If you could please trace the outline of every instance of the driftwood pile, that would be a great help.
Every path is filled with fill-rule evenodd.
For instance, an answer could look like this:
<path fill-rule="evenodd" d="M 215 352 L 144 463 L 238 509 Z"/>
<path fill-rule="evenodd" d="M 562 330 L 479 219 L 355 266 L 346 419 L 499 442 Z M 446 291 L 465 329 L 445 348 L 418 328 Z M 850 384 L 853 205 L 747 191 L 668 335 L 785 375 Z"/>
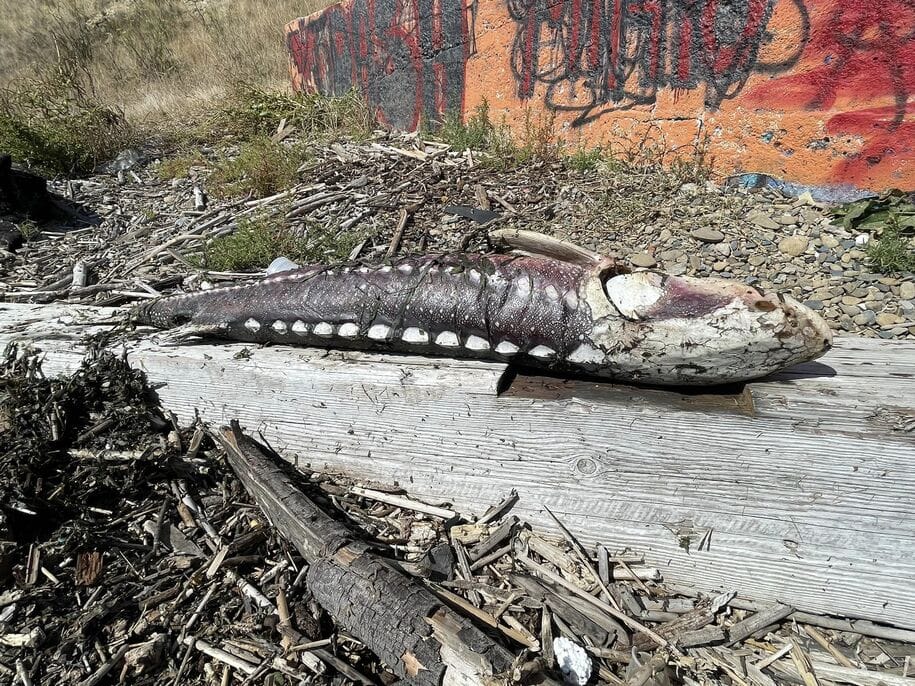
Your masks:
<path fill-rule="evenodd" d="M 0 366 L 0 683 L 40 684 L 355 683 L 453 683 L 766 684 L 912 684 L 910 661 L 915 651 L 915 632 L 797 612 L 785 605 L 760 606 L 727 593 L 712 598 L 664 583 L 662 570 L 647 567 L 637 551 L 584 546 L 557 520 L 558 537 L 535 531 L 511 513 L 515 495 L 476 513 L 457 512 L 444 503 L 420 503 L 390 484 L 358 484 L 341 475 L 296 472 L 238 427 L 181 427 L 158 404 L 143 375 L 109 353 L 94 350 L 73 376 L 46 380 L 36 357 L 11 348 Z"/>

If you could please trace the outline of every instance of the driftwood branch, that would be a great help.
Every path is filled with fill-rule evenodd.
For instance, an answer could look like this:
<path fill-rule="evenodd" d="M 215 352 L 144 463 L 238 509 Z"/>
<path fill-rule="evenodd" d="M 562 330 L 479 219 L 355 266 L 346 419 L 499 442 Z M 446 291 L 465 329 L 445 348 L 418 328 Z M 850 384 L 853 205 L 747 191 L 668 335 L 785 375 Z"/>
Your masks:
<path fill-rule="evenodd" d="M 215 436 L 226 450 L 229 462 L 249 493 L 283 536 L 293 543 L 310 564 L 306 582 L 314 597 L 339 625 L 354 635 L 381 658 L 394 672 L 416 684 L 466 683 L 483 684 L 512 667 L 512 656 L 466 620 L 444 606 L 433 594 L 377 555 L 343 524 L 332 519 L 295 487 L 286 470 L 266 455 L 257 443 L 242 433 L 236 422 Z"/>

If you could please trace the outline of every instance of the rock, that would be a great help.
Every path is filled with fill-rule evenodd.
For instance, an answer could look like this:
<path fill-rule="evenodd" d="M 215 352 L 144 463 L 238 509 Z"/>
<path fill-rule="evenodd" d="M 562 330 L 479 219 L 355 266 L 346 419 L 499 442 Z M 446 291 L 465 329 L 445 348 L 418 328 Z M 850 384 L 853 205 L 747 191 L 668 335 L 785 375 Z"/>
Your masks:
<path fill-rule="evenodd" d="M 768 229 L 777 230 L 782 228 L 780 224 L 767 214 L 761 211 L 752 214 L 748 216 L 748 220 L 757 226 Z"/>
<path fill-rule="evenodd" d="M 860 326 L 865 326 L 873 324 L 876 320 L 876 317 L 873 311 L 867 310 L 858 315 L 856 315 L 853 319 L 855 323 Z"/>
<path fill-rule="evenodd" d="M 903 300 L 911 300 L 915 299 L 915 281 L 903 281 L 899 288 L 899 298 Z"/>
<path fill-rule="evenodd" d="M 778 244 L 778 248 L 781 253 L 793 257 L 799 256 L 805 252 L 809 244 L 809 239 L 805 236 L 796 235 L 782 239 Z"/>
<path fill-rule="evenodd" d="M 660 253 L 656 256 L 665 262 L 672 262 L 679 261 L 686 254 L 681 250 L 668 250 Z"/>
<path fill-rule="evenodd" d="M 837 248 L 840 244 L 839 240 L 829 234 L 823 233 L 819 235 L 822 243 L 826 248 L 833 249 Z"/>
<path fill-rule="evenodd" d="M 896 315 L 888 312 L 883 312 L 883 313 L 876 315 L 876 322 L 882 327 L 887 327 L 902 323 L 903 319 Z"/>
<path fill-rule="evenodd" d="M 33 173 L 13 168 L 11 156 L 0 154 L 0 215 L 7 214 L 30 218 L 37 221 L 41 221 L 62 216 L 62 212 L 48 191 L 45 179 Z"/>
<path fill-rule="evenodd" d="M 716 261 L 712 266 L 712 270 L 720 272 L 726 270 L 729 264 L 725 261 Z"/>
<path fill-rule="evenodd" d="M 808 300 L 803 302 L 805 306 L 813 310 L 818 311 L 823 310 L 825 304 L 820 300 Z"/>
<path fill-rule="evenodd" d="M 15 252 L 22 244 L 24 239 L 23 235 L 17 226 L 10 222 L 4 221 L 0 221 L 0 250 L 5 250 L 9 252 Z"/>
<path fill-rule="evenodd" d="M 650 268 L 656 266 L 658 262 L 649 253 L 641 252 L 630 257 L 630 261 L 632 265 L 642 268 Z"/>
<path fill-rule="evenodd" d="M 749 257 L 747 261 L 750 265 L 755 266 L 760 266 L 766 263 L 767 259 L 767 255 L 758 254 L 754 254 Z"/>
<path fill-rule="evenodd" d="M 790 226 L 797 223 L 797 219 L 791 214 L 786 213 L 775 218 L 775 221 L 779 224 L 783 226 Z"/>
<path fill-rule="evenodd" d="M 901 300 L 898 304 L 898 308 L 899 312 L 906 316 L 910 316 L 915 314 L 915 301 L 911 300 Z"/>
<path fill-rule="evenodd" d="M 858 305 L 862 300 L 858 297 L 846 295 L 841 298 L 842 304 L 849 305 Z"/>
<path fill-rule="evenodd" d="M 718 254 L 724 257 L 730 256 L 731 252 L 731 248 L 730 244 L 725 242 L 721 242 L 713 246 L 714 251 Z"/>
<path fill-rule="evenodd" d="M 870 239 L 870 234 L 860 234 L 855 237 L 855 242 L 857 246 L 861 247 L 865 246 L 869 243 Z"/>
<path fill-rule="evenodd" d="M 142 163 L 144 159 L 141 153 L 134 149 L 124 149 L 114 159 L 97 167 L 96 171 L 110 174 L 114 174 L 120 171 L 127 171 L 137 166 Z"/>
<path fill-rule="evenodd" d="M 707 227 L 700 227 L 691 231 L 690 235 L 700 241 L 708 243 L 719 243 L 725 239 L 724 234 L 717 230 Z"/>

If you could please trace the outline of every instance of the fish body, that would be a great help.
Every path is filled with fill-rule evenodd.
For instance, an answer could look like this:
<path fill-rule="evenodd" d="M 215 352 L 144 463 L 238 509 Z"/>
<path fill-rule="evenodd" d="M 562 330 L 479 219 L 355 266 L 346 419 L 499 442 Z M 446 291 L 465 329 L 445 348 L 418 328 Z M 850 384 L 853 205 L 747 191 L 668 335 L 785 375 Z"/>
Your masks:
<path fill-rule="evenodd" d="M 538 234 L 502 231 L 499 236 L 516 254 L 449 254 L 406 257 L 382 265 L 317 265 L 275 274 L 255 283 L 167 297 L 144 304 L 135 310 L 135 321 L 161 328 L 177 327 L 239 341 L 387 351 L 499 360 L 548 369 L 656 385 L 696 385 L 729 383 L 763 376 L 787 366 L 820 356 L 832 341 L 827 324 L 815 313 L 790 298 L 767 294 L 735 281 L 670 276 L 651 270 L 629 272 L 618 267 L 614 260 Z"/>

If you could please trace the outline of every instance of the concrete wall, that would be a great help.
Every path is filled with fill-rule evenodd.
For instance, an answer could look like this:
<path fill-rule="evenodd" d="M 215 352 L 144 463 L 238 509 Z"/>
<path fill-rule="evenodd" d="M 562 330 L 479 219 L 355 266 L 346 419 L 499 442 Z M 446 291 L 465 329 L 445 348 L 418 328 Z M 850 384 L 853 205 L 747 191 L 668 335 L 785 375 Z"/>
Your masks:
<path fill-rule="evenodd" d="M 362 89 L 382 120 L 396 128 L 414 129 L 423 118 L 434 120 L 450 109 L 469 113 L 485 99 L 495 118 L 519 127 L 527 107 L 535 118 L 554 114 L 557 133 L 573 143 L 610 144 L 662 136 L 667 147 L 687 146 L 705 136 L 719 172 L 757 171 L 808 184 L 848 184 L 875 189 L 891 187 L 915 189 L 915 0 L 399 0 L 349 0 L 286 26 L 295 86 L 339 95 L 355 85 Z"/>

